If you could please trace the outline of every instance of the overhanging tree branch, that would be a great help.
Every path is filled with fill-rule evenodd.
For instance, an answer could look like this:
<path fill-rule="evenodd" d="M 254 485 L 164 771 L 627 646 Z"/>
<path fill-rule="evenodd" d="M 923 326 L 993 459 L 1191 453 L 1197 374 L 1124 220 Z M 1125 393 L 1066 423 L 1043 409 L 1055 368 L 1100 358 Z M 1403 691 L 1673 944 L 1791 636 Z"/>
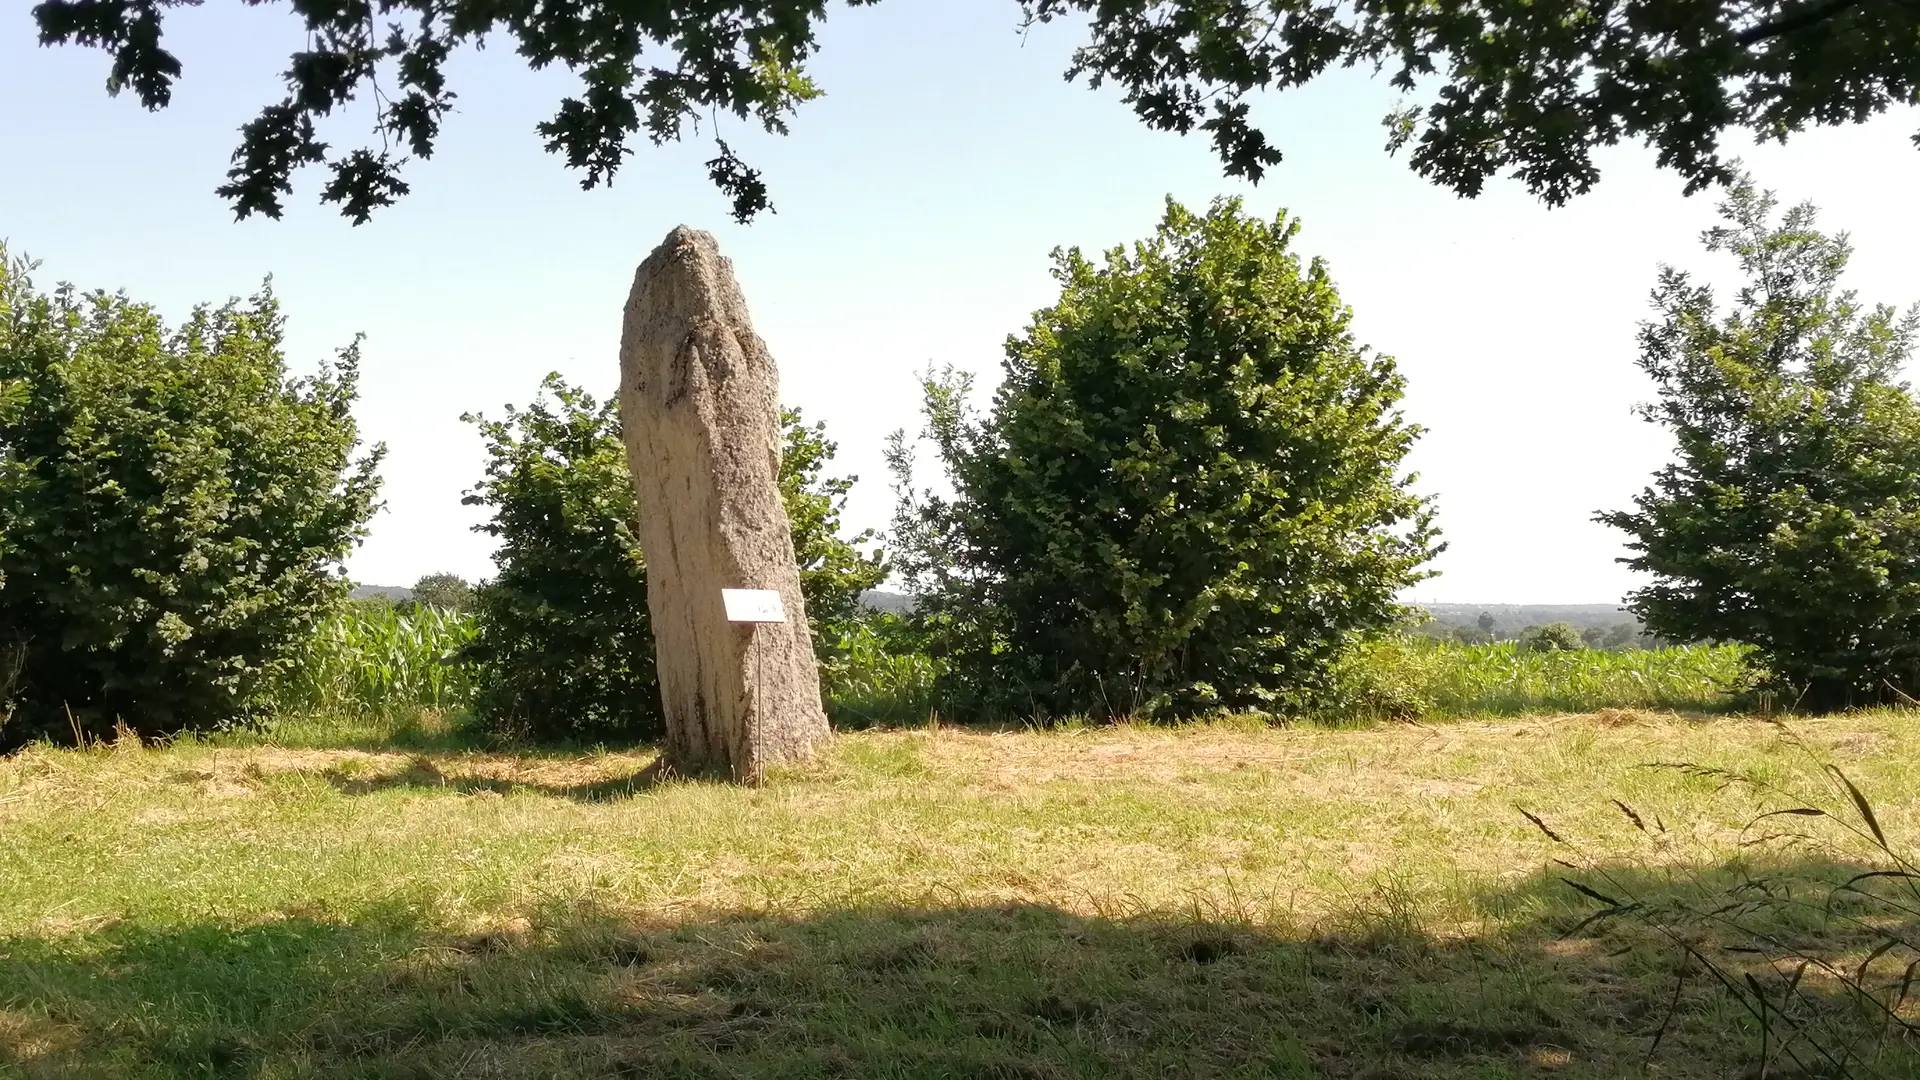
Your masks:
<path fill-rule="evenodd" d="M 1299 0 L 1016 0 L 1024 29 L 1077 15 L 1088 29 L 1065 74 L 1095 87 L 1111 85 L 1149 128 L 1209 135 L 1226 173 L 1257 181 L 1282 155 L 1253 114 L 1258 90 L 1288 90 L 1337 67 L 1395 62 L 1394 85 L 1407 91 L 1417 78 L 1439 84 L 1432 104 L 1396 115 L 1389 147 L 1411 146 L 1410 165 L 1424 178 L 1471 198 L 1496 174 L 1509 174 L 1552 205 L 1589 190 L 1599 177 L 1593 150 L 1627 139 L 1645 142 L 1693 191 L 1725 182 L 1732 173 L 1716 151 L 1729 129 L 1775 139 L 1811 126 L 1853 122 L 1920 99 L 1920 0 L 1753 0 L 1749 3 L 1682 5 L 1596 1 L 1589 14 L 1569 19 L 1522 0 L 1374 0 L 1362 5 Z M 538 4 L 523 0 L 225 0 L 287 10 L 314 42 L 287 69 L 287 95 L 245 126 L 228 183 L 219 190 L 240 215 L 278 216 L 294 170 L 323 163 L 335 174 L 324 194 L 357 221 L 405 191 L 399 159 L 380 146 L 331 148 L 314 134 L 314 123 L 367 87 L 378 64 L 393 61 L 405 93 L 391 99 L 372 86 L 381 132 L 400 135 L 412 158 L 427 158 L 454 97 L 443 68 L 454 49 L 504 37 L 532 68 L 562 64 L 584 84 L 537 129 L 548 149 L 583 171 L 585 188 L 609 182 L 641 136 L 656 144 L 679 140 L 689 118 L 725 110 L 784 135 L 788 115 L 820 92 L 803 72 L 830 0 L 580 0 Z M 42 0 L 33 10 L 42 43 L 96 47 L 112 56 L 107 89 L 131 88 L 150 110 L 167 106 L 182 66 L 163 46 L 163 15 L 205 0 Z M 744 222 L 771 206 L 763 179 L 722 144 L 706 168 Z M 1605 91 L 1570 100 L 1569 81 L 1604 73 Z M 1814 30 L 1837 20 L 1872 32 L 1839 34 Z M 372 24 L 397 19 L 383 43 Z"/>
<path fill-rule="evenodd" d="M 1812 5 L 1786 16 L 1755 25 L 1736 35 L 1735 42 L 1744 47 L 1773 38 L 1791 34 L 1834 17 L 1850 9 L 1860 6 L 1861 0 L 1828 0 L 1828 2 Z"/>

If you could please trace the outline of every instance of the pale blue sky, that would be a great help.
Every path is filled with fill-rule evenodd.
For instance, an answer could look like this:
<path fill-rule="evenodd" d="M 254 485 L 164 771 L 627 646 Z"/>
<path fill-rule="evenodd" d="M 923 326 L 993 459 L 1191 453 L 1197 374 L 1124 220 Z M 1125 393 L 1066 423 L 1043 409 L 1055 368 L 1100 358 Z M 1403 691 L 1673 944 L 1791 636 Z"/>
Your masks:
<path fill-rule="evenodd" d="M 1264 215 L 1284 206 L 1304 219 L 1300 250 L 1327 258 L 1364 341 L 1396 357 L 1410 382 L 1405 411 L 1429 431 L 1413 458 L 1451 545 L 1416 598 L 1460 602 L 1611 602 L 1632 586 L 1617 535 L 1589 520 L 1595 509 L 1622 507 L 1667 453 L 1664 437 L 1629 413 L 1650 391 L 1633 364 L 1635 328 L 1660 261 L 1724 271 L 1697 247 L 1713 209 L 1635 147 L 1606 153 L 1599 189 L 1562 210 L 1549 210 L 1508 181 L 1467 202 L 1425 184 L 1383 151 L 1380 118 L 1396 100 L 1387 85 L 1350 71 L 1255 107 L 1288 158 L 1258 188 L 1224 179 L 1206 141 L 1148 132 L 1116 98 L 1060 79 L 1078 31 L 1060 23 L 1018 36 L 1016 5 L 900 0 L 832 13 L 811 71 L 828 96 L 803 107 L 785 140 L 730 122 L 722 132 L 770 181 L 778 214 L 737 227 L 703 174 L 710 143 L 638 151 L 612 187 L 587 193 L 532 132 L 570 85 L 564 72 L 528 73 L 507 48 L 464 54 L 451 68 L 461 110 L 447 121 L 437 157 L 409 169 L 414 194 L 357 229 L 314 201 L 319 175 L 303 175 L 285 220 L 238 222 L 215 196 L 240 124 L 278 91 L 277 74 L 299 35 L 283 10 L 247 9 L 229 0 L 171 14 L 168 41 L 187 66 L 172 107 L 156 115 L 102 93 L 108 58 L 92 50 L 37 48 L 26 3 L 7 4 L 0 24 L 0 237 L 44 262 L 39 281 L 123 289 L 179 318 L 196 302 L 249 293 L 270 273 L 290 321 L 289 358 L 301 370 L 364 331 L 363 431 L 388 445 L 384 510 L 348 567 L 357 581 L 402 585 L 431 570 L 485 577 L 491 548 L 459 496 L 481 476 L 481 445 L 459 414 L 527 400 L 550 369 L 603 394 L 615 387 L 620 310 L 636 263 L 677 223 L 712 230 L 733 261 L 758 326 L 781 366 L 784 399 L 826 423 L 841 446 L 837 469 L 861 475 L 848 514 L 852 526 L 884 526 L 892 504 L 879 451 L 887 430 L 916 423 L 914 373 L 930 362 L 976 369 L 990 388 L 1005 338 L 1054 297 L 1047 254 L 1056 244 L 1102 249 L 1149 233 L 1168 194 L 1194 206 L 1227 192 Z M 1906 304 L 1920 298 L 1920 155 L 1909 142 L 1920 113 L 1909 109 L 1858 128 L 1820 131 L 1744 154 L 1762 184 L 1823 206 L 1827 227 L 1851 232 L 1858 250 L 1852 280 L 1866 298 Z M 331 134 L 355 141 L 373 120 L 363 103 Z"/>

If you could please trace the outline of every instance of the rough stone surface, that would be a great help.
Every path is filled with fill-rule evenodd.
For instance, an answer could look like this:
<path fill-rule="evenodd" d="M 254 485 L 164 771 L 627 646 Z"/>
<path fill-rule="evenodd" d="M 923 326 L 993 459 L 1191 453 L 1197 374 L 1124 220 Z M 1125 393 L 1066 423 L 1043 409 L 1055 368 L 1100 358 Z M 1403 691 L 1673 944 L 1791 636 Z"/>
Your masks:
<path fill-rule="evenodd" d="M 726 771 L 738 778 L 757 778 L 765 764 L 805 757 L 828 732 L 788 520 L 777 482 L 780 447 L 776 364 L 753 329 L 742 294 L 712 235 L 682 226 L 676 230 L 639 266 L 625 311 L 621 348 L 620 415 L 636 491 L 667 736 L 665 764 L 686 774 Z M 726 621 L 721 588 L 770 588 L 780 592 L 788 622 L 750 626 Z"/>

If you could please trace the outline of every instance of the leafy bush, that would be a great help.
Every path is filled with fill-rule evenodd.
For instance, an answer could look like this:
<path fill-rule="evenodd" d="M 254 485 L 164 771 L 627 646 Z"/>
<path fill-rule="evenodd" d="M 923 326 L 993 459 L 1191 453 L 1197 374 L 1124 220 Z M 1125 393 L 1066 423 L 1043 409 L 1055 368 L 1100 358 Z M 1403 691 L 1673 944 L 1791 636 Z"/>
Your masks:
<path fill-rule="evenodd" d="M 1363 642 L 1341 654 L 1333 664 L 1328 687 L 1317 696 L 1309 715 L 1315 720 L 1335 723 L 1420 720 L 1439 711 L 1435 692 L 1445 677 L 1443 667 L 1466 650 L 1430 639 L 1394 634 Z"/>
<path fill-rule="evenodd" d="M 281 353 L 282 319 L 270 291 L 216 308 L 198 307 L 184 325 L 170 330 L 155 311 L 119 295 L 34 292 L 26 263 L 0 250 L 0 377 L 14 403 L 0 422 L 0 655 L 15 663 L 10 711 L 0 723 L 0 747 L 37 737 L 101 737 L 121 723 L 143 736 L 225 724 L 254 715 L 300 644 L 345 595 L 335 568 L 361 535 L 375 505 L 377 448 L 361 455 L 350 408 L 356 396 L 357 348 L 349 347 L 312 379 L 289 379 Z"/>
<path fill-rule="evenodd" d="M 486 440 L 489 458 L 486 478 L 464 501 L 489 508 L 494 516 L 478 529 L 498 538 L 497 575 L 478 592 L 475 638 L 462 655 L 475 665 L 475 713 L 492 730 L 520 738 L 655 738 L 662 728 L 646 590 L 646 569 L 635 531 L 635 500 L 614 402 L 602 403 L 551 374 L 534 404 L 522 410 L 510 406 L 501 422 L 469 415 Z M 840 509 L 851 481 L 820 478 L 835 449 L 819 426 L 804 428 L 796 411 L 783 412 L 785 447 L 779 478 L 790 516 L 812 634 L 824 649 L 840 642 L 860 594 L 887 573 L 878 555 L 864 555 L 837 535 Z"/>
<path fill-rule="evenodd" d="M 1054 253 L 1061 297 L 1006 346 L 1005 378 L 984 420 L 969 411 L 965 378 L 926 379 L 927 430 L 956 493 L 951 499 L 913 490 L 908 445 L 898 434 L 889 452 L 903 498 L 892 547 L 952 663 L 946 683 L 953 699 L 984 711 L 1052 715 L 1185 715 L 1218 710 L 1277 711 L 1301 707 L 1328 686 L 1330 665 L 1358 637 L 1402 618 L 1394 598 L 1435 551 L 1430 505 L 1409 492 L 1399 465 L 1419 432 L 1395 411 L 1404 384 L 1391 361 L 1354 344 L 1349 317 L 1322 262 L 1304 265 L 1290 247 L 1298 222 L 1244 218 L 1236 200 L 1221 200 L 1201 217 L 1171 201 L 1154 237 L 1095 266 L 1077 250 Z"/>
<path fill-rule="evenodd" d="M 1899 377 L 1920 328 L 1920 309 L 1901 318 L 1888 306 L 1868 310 L 1838 284 L 1851 252 L 1846 240 L 1817 232 L 1814 207 L 1799 205 L 1776 227 L 1770 221 L 1775 199 L 1743 179 L 1720 208 L 1729 224 L 1707 233 L 1707 250 L 1732 252 L 1749 278 L 1732 311 L 1721 317 L 1711 290 L 1671 267 L 1663 270 L 1654 297 L 1661 318 L 1642 327 L 1640 365 L 1656 382 L 1660 396 L 1643 414 L 1674 432 L 1679 460 L 1659 471 L 1632 511 L 1598 515 L 1631 535 L 1632 566 L 1654 577 L 1629 603 L 1653 633 L 1677 640 L 1730 640 L 1752 643 L 1795 700 L 1814 710 L 1920 696 L 1920 411 Z"/>
<path fill-rule="evenodd" d="M 538 399 L 523 411 L 509 406 L 502 422 L 468 415 L 487 441 L 487 478 L 462 501 L 491 508 L 492 519 L 476 528 L 499 539 L 496 576 L 480 589 L 475 610 L 477 633 L 462 655 L 475 666 L 475 715 L 493 730 L 518 737 L 547 738 L 620 734 L 646 738 L 659 734 L 659 705 L 643 563 L 634 530 L 634 499 L 612 400 L 602 404 L 550 374 Z"/>
<path fill-rule="evenodd" d="M 1531 652 L 1578 651 L 1587 647 L 1586 638 L 1579 629 L 1566 622 L 1555 622 L 1540 626 L 1531 626 L 1524 629 L 1518 640 L 1519 648 Z"/>

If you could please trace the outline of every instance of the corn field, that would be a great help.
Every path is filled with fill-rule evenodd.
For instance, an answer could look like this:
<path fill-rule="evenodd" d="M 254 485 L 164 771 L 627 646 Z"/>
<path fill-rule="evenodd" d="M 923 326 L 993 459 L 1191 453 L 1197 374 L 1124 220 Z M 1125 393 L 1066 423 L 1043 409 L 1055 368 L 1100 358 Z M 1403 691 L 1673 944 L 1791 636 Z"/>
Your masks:
<path fill-rule="evenodd" d="M 1710 710 L 1728 707 L 1754 680 L 1746 646 L 1702 645 L 1631 651 L 1524 651 L 1511 642 L 1477 646 L 1398 638 L 1367 644 L 1341 661 L 1333 693 L 1313 718 L 1334 722 L 1397 718 L 1440 718 L 1625 708 Z M 412 610 L 353 605 L 323 624 L 299 653 L 277 696 L 279 713 L 386 719 L 422 709 L 450 712 L 473 705 L 473 670 L 456 656 L 476 631 L 471 616 L 428 608 Z M 845 633 L 821 671 L 824 695 L 835 724 L 848 727 L 922 722 L 939 707 L 934 690 L 940 662 L 910 650 L 894 651 L 887 637 L 862 624 Z"/>
<path fill-rule="evenodd" d="M 869 624 L 858 624 L 841 636 L 834 655 L 821 666 L 823 697 L 832 722 L 843 727 L 862 727 L 884 723 L 921 723 L 938 710 L 933 687 L 941 671 L 940 662 L 916 651 L 889 649 L 889 642 Z"/>
<path fill-rule="evenodd" d="M 1724 704 L 1731 694 L 1745 688 L 1749 679 L 1746 646 L 1699 645 L 1616 652 L 1593 650 L 1530 652 L 1508 644 L 1468 647 L 1441 666 L 1433 692 L 1436 708 L 1446 712 L 1589 711 L 1605 707 L 1710 708 Z"/>
<path fill-rule="evenodd" d="M 1644 650 L 1526 651 L 1511 642 L 1471 646 L 1402 638 L 1370 643 L 1345 660 L 1339 674 L 1340 690 L 1328 711 L 1330 719 L 1371 719 L 1385 717 L 1508 715 L 1548 712 L 1584 712 L 1607 708 L 1711 710 L 1729 707 L 1737 695 L 1751 687 L 1756 674 L 1749 660 L 1751 649 L 1737 645 L 1694 645 Z"/>
<path fill-rule="evenodd" d="M 352 604 L 322 624 L 298 654 L 276 697 L 276 712 L 359 718 L 391 718 L 419 709 L 450 711 L 471 707 L 474 695 L 474 670 L 456 654 L 477 632 L 471 616 L 432 609 L 409 610 Z M 822 665 L 823 692 L 836 723 L 859 728 L 877 723 L 923 722 L 934 708 L 932 689 L 938 663 L 918 653 L 895 654 L 871 628 L 861 624 L 842 636 L 834 657 Z"/>
<path fill-rule="evenodd" d="M 314 712 L 358 716 L 384 715 L 411 709 L 453 710 L 470 706 L 473 692 L 468 665 L 455 660 L 455 653 L 473 637 L 475 627 L 469 615 L 426 608 L 409 610 L 351 605 L 322 625 L 303 647 L 282 687 L 278 704 L 282 711 Z"/>

